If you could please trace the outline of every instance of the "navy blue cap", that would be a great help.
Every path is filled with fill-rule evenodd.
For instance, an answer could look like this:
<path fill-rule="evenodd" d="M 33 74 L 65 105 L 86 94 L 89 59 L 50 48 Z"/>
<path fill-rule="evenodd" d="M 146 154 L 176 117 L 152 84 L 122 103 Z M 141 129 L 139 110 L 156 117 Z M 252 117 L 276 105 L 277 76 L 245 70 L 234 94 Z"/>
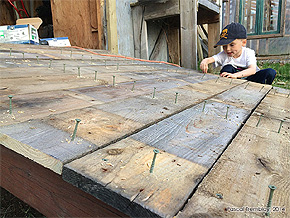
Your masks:
<path fill-rule="evenodd" d="M 244 26 L 239 23 L 232 23 L 228 25 L 227 25 L 222 31 L 220 35 L 220 39 L 219 41 L 214 47 L 230 44 L 233 41 L 237 39 L 246 39 L 247 37 L 247 32 Z"/>

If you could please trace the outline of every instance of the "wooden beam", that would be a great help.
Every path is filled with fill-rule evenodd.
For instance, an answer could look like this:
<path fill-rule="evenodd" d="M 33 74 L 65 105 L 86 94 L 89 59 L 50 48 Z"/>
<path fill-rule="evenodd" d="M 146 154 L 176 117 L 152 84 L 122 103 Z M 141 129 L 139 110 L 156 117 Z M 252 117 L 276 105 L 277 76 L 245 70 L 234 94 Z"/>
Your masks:
<path fill-rule="evenodd" d="M 209 57 L 214 55 L 220 52 L 221 50 L 221 46 L 219 46 L 216 48 L 214 48 L 214 46 L 218 41 L 220 37 L 219 38 L 220 32 L 220 22 L 218 22 L 214 23 L 208 24 L 208 55 Z"/>
<path fill-rule="evenodd" d="M 179 0 L 170 0 L 165 3 L 161 4 L 151 4 L 146 6 L 145 12 L 144 16 L 145 20 L 156 19 L 163 18 L 171 16 L 179 15 L 180 14 L 179 5 Z"/>
<path fill-rule="evenodd" d="M 208 0 L 198 0 L 198 4 L 203 7 L 204 7 L 208 10 L 210 10 L 216 13 L 220 13 L 220 6 Z"/>
<path fill-rule="evenodd" d="M 118 52 L 118 39 L 117 24 L 116 5 L 116 0 L 107 0 L 106 3 L 107 25 L 108 43 L 108 50 L 110 50 L 113 54 L 117 54 Z"/>
<path fill-rule="evenodd" d="M 197 69 L 197 4 L 196 0 L 180 0 L 180 19 L 181 51 L 181 65 L 184 67 L 188 68 Z"/>
<path fill-rule="evenodd" d="M 72 185 L 64 181 L 61 176 L 29 159 L 28 159 L 21 155 L 16 153 L 0 144 L 1 154 L 1 176 L 0 185 L 7 190 L 20 199 L 24 200 L 24 201 L 47 217 L 100 217 L 98 218 L 107 217 L 128 217 L 122 213 L 90 195 L 84 192 Z"/>

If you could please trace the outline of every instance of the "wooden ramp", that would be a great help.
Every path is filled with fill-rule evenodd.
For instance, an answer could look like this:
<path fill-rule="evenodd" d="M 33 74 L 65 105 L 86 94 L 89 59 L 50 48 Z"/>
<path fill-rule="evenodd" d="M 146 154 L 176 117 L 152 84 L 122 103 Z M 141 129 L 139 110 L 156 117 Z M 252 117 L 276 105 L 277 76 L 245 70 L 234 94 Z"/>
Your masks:
<path fill-rule="evenodd" d="M 1 79 L 0 92 L 0 104 L 1 185 L 5 188 L 34 207 L 47 216 L 96 217 L 116 217 L 120 216 L 143 217 L 232 217 L 233 213 L 229 208 L 266 206 L 269 193 L 267 186 L 271 184 L 278 186 L 272 204 L 282 209 L 278 212 L 274 211 L 277 217 L 286 217 L 289 206 L 289 142 L 289 94 L 284 90 L 273 91 L 271 86 L 254 83 L 243 80 L 232 80 L 198 72 L 163 63 L 146 62 L 123 57 L 113 56 L 103 51 L 86 51 L 75 48 L 53 48 L 44 46 L 14 45 L 2 44 L 0 48 L 0 75 Z M 234 213 L 234 215 L 263 217 L 264 213 L 257 211 Z M 159 150 L 153 171 L 149 173 L 155 149 Z M 80 119 L 75 140 L 71 138 L 76 123 L 75 119 Z M 12 95 L 12 112 L 10 115 L 8 95 Z"/>

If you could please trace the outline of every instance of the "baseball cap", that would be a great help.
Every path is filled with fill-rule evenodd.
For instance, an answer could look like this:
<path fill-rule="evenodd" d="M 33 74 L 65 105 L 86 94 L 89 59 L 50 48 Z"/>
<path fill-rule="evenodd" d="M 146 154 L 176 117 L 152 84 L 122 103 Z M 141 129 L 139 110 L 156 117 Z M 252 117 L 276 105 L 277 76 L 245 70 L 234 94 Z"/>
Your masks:
<path fill-rule="evenodd" d="M 220 35 L 220 39 L 218 43 L 214 46 L 215 48 L 218 46 L 226 45 L 230 43 L 236 39 L 246 39 L 247 37 L 247 32 L 244 26 L 239 23 L 235 23 L 233 22 L 225 27 L 222 31 Z"/>

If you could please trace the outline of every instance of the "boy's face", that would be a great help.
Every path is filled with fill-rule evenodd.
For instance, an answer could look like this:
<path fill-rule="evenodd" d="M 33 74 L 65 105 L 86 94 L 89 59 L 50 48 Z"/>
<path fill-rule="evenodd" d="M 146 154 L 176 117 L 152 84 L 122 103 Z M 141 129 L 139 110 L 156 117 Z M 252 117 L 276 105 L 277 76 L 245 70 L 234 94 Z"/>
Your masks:
<path fill-rule="evenodd" d="M 246 44 L 247 40 L 245 39 L 237 39 L 235 40 L 229 44 L 228 45 L 224 45 L 223 48 L 224 52 L 230 57 L 238 58 L 241 55 L 242 51 L 242 47 L 247 45 Z"/>

